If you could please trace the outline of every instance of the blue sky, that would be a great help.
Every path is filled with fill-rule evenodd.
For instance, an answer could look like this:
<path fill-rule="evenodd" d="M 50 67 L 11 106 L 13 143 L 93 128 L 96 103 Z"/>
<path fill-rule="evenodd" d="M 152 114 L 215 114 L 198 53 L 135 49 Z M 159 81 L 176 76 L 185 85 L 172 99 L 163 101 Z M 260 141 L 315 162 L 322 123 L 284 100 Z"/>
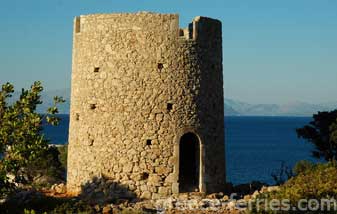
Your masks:
<path fill-rule="evenodd" d="M 69 88 L 71 72 L 72 24 L 73 17 L 81 14 L 98 13 L 149 11 L 180 14 L 180 24 L 183 28 L 196 16 L 202 15 L 219 19 L 223 22 L 224 85 L 226 97 L 254 103 L 284 103 L 294 101 L 303 101 L 313 103 L 336 101 L 337 87 L 337 1 L 332 0 L 209 0 L 122 0 L 7 0 L 0 3 L 0 84 L 9 81 L 15 84 L 18 88 L 27 87 L 35 80 L 42 80 L 47 90 Z"/>

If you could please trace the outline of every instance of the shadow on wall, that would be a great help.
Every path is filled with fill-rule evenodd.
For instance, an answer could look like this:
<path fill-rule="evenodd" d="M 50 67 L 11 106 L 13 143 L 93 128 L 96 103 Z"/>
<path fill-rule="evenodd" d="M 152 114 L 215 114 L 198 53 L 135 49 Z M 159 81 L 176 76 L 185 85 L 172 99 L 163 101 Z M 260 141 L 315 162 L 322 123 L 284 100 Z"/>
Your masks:
<path fill-rule="evenodd" d="M 117 183 L 105 176 L 99 177 L 94 177 L 91 182 L 89 182 L 83 185 L 82 186 L 81 194 L 78 196 L 83 200 L 90 204 L 102 204 L 111 203 L 118 204 L 123 203 L 127 201 L 134 202 L 139 201 L 135 192 L 134 192 L 126 185 L 121 184 Z"/>

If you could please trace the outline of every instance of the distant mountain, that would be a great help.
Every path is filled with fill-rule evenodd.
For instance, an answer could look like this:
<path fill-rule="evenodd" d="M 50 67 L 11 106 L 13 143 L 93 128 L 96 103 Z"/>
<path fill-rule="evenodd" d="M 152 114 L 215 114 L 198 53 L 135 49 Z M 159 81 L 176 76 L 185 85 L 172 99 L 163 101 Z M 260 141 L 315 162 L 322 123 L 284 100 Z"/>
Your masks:
<path fill-rule="evenodd" d="M 225 107 L 224 105 L 225 111 L 225 115 L 235 116 L 239 116 L 241 114 L 235 110 L 232 106 L 225 103 Z"/>
<path fill-rule="evenodd" d="M 224 105 L 225 109 L 225 115 L 228 116 L 311 116 L 319 111 L 329 111 L 337 109 L 337 101 L 333 102 L 318 104 L 313 104 L 302 102 L 292 102 L 280 105 L 276 104 L 252 104 L 232 99 L 225 99 Z M 60 114 L 69 114 L 70 104 L 70 89 L 60 89 L 56 90 L 47 91 L 42 93 L 42 98 L 43 104 L 38 107 L 38 112 L 45 112 L 48 107 L 52 105 L 54 96 L 61 96 L 66 99 L 66 103 L 59 106 Z M 19 94 L 17 91 L 14 95 L 14 99 L 18 98 Z"/>
<path fill-rule="evenodd" d="M 337 102 L 326 103 L 320 104 L 313 104 L 302 102 L 292 102 L 280 105 L 274 104 L 251 104 L 231 99 L 225 99 L 225 115 L 230 116 L 239 116 L 237 115 L 246 116 L 311 116 L 319 111 L 329 111 L 337 109 Z"/>

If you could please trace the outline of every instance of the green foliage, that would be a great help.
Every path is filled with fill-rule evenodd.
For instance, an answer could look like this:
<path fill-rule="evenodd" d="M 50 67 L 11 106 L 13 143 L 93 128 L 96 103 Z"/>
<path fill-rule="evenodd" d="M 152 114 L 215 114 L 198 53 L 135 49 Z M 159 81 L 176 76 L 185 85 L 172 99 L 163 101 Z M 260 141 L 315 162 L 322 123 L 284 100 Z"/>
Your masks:
<path fill-rule="evenodd" d="M 337 115 L 337 110 L 329 112 L 319 112 L 313 116 L 313 120 L 307 125 L 303 127 L 296 130 L 298 137 L 305 139 L 309 142 L 315 145 L 315 149 L 312 153 L 314 157 L 319 158 L 323 158 L 328 161 L 337 160 L 337 127 L 336 123 Z"/>
<path fill-rule="evenodd" d="M 146 213 L 143 211 L 131 208 L 126 208 L 122 210 L 121 213 L 122 214 L 142 214 Z"/>
<path fill-rule="evenodd" d="M 59 205 L 51 212 L 50 213 L 69 214 L 74 214 L 72 213 L 81 214 L 91 214 L 95 213 L 94 209 L 89 205 L 86 203 L 82 201 L 68 201 L 65 203 L 63 203 Z"/>
<path fill-rule="evenodd" d="M 267 200 L 270 202 L 273 199 L 281 200 L 284 199 L 289 199 L 290 205 L 296 207 L 301 199 L 326 199 L 337 198 L 337 165 L 334 161 L 323 164 L 319 164 L 313 165 L 312 163 L 303 161 L 297 165 L 297 168 L 295 167 L 294 171 L 297 171 L 297 175 L 289 180 L 284 184 L 280 186 L 280 190 L 263 194 L 258 197 L 258 201 Z M 282 212 L 261 211 L 257 212 L 253 209 L 253 213 L 282 213 Z M 290 213 L 290 211 L 286 211 L 285 213 Z"/>
<path fill-rule="evenodd" d="M 28 182 L 32 183 L 33 186 L 38 187 L 49 187 L 51 184 L 59 182 L 60 180 L 64 180 L 65 174 L 65 169 L 59 159 L 60 153 L 56 147 L 49 147 L 41 156 L 30 162 L 28 166 L 24 168 L 24 172 L 20 173 L 26 175 Z M 40 177 L 44 177 L 44 181 L 43 179 L 39 181 Z"/>
<path fill-rule="evenodd" d="M 21 214 L 35 214 L 33 213 L 40 214 L 91 214 L 95 213 L 93 207 L 86 203 L 76 198 L 58 198 L 45 196 L 37 197 L 38 196 L 30 198 L 28 203 L 19 203 L 15 200 L 10 200 L 4 203 L 5 204 L 0 204 L 0 214 L 11 214 L 16 213 Z"/>
<path fill-rule="evenodd" d="M 11 192 L 12 192 L 14 188 L 14 184 L 10 183 L 5 171 L 0 169 L 0 198 L 1 198 L 7 195 Z"/>
<path fill-rule="evenodd" d="M 302 160 L 298 162 L 297 162 L 293 169 L 293 173 L 296 175 L 298 175 L 307 171 L 308 171 L 312 170 L 315 166 L 314 163 L 311 162 L 306 160 Z"/>
<path fill-rule="evenodd" d="M 335 197 L 337 196 L 337 173 L 336 162 L 330 162 L 326 164 L 318 164 L 314 166 L 311 170 L 307 170 L 286 182 L 281 188 L 282 191 L 278 192 L 276 196 L 288 198 L 292 201 L 295 202 L 302 198 L 308 199 L 313 198 L 317 199 Z"/>
<path fill-rule="evenodd" d="M 333 144 L 337 144 L 337 119 L 336 122 L 333 123 L 330 127 L 331 137 L 330 135 L 330 140 Z"/>
<path fill-rule="evenodd" d="M 40 82 L 34 82 L 34 83 L 29 90 L 22 89 L 21 94 L 19 99 L 13 102 L 9 102 L 14 92 L 14 87 L 12 84 L 8 83 L 2 85 L 0 93 L 0 178 L 3 185 L 8 187 L 9 181 L 7 175 L 10 174 L 14 175 L 16 183 L 22 181 L 24 178 L 21 173 L 29 166 L 34 166 L 46 156 L 50 151 L 48 147 L 48 140 L 42 135 L 43 121 L 45 120 L 52 125 L 58 125 L 60 119 L 54 115 L 58 112 L 57 105 L 65 101 L 61 98 L 57 96 L 54 100 L 54 104 L 48 111 L 46 115 L 41 115 L 36 112 L 37 106 L 42 103 L 41 98 L 41 93 L 43 88 Z"/>
<path fill-rule="evenodd" d="M 69 146 L 66 145 L 58 147 L 59 155 L 59 157 L 58 157 L 62 165 L 62 167 L 66 169 L 67 167 L 67 159 L 68 147 Z"/>
<path fill-rule="evenodd" d="M 38 214 L 33 210 L 29 210 L 25 209 L 24 212 L 24 214 Z M 47 212 L 42 213 L 45 214 L 47 214 Z"/>

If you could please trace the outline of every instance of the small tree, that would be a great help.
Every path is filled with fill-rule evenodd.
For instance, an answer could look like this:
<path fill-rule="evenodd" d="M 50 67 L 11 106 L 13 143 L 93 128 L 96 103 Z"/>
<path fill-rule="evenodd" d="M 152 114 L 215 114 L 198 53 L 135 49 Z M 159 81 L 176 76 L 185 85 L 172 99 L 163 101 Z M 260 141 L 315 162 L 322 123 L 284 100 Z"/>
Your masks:
<path fill-rule="evenodd" d="M 337 144 L 337 121 L 336 119 L 335 123 L 333 123 L 330 127 L 331 137 L 330 135 L 330 140 L 333 144 Z"/>
<path fill-rule="evenodd" d="M 47 124 L 58 125 L 60 119 L 55 116 L 58 112 L 57 105 L 65 101 L 60 97 L 55 97 L 53 106 L 48 109 L 46 114 L 42 115 L 36 112 L 37 105 L 42 104 L 40 93 L 44 90 L 40 82 L 34 82 L 34 83 L 29 90 L 22 89 L 19 99 L 15 101 L 11 101 L 14 91 L 14 86 L 9 83 L 3 84 L 0 93 L 0 183 L 3 184 L 3 189 L 5 186 L 9 187 L 10 182 L 8 176 L 10 174 L 15 177 L 11 179 L 17 182 L 22 181 L 22 169 L 28 168 L 28 166 L 47 154 L 49 149 L 48 145 L 48 141 L 42 133 L 43 120 L 47 122 Z"/>
<path fill-rule="evenodd" d="M 336 122 L 337 114 L 337 110 L 329 112 L 319 112 L 313 116 L 313 121 L 303 127 L 296 130 L 298 137 L 305 139 L 311 143 L 315 145 L 315 150 L 312 151 L 313 156 L 317 158 L 323 158 L 328 161 L 333 160 L 337 160 L 337 137 L 336 129 L 336 125 L 333 124 Z"/>

